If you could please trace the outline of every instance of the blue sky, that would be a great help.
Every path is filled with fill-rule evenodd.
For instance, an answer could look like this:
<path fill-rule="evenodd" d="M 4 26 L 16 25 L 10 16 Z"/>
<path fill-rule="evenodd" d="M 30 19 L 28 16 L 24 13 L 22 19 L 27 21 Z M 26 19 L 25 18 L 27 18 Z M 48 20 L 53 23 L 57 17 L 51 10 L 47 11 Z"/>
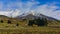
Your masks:
<path fill-rule="evenodd" d="M 39 13 L 52 17 L 60 20 L 60 0 L 0 0 L 0 14 L 2 15 L 11 16 L 12 13 L 13 17 L 15 17 L 24 13 L 27 14 L 31 13 L 30 12 L 39 14 L 37 13 Z"/>
<path fill-rule="evenodd" d="M 39 2 L 39 4 L 34 4 L 38 6 L 43 4 L 55 2 L 58 3 L 60 3 L 60 0 L 0 0 L 0 4 L 3 5 L 0 9 L 1 10 L 7 10 L 9 8 L 13 10 L 14 9 L 19 9 L 19 5 L 18 7 L 16 3 L 18 2 L 20 2 L 24 5 L 25 4 L 28 2 Z M 60 5 L 60 4 L 57 4 L 55 5 L 59 7 Z M 9 7 L 7 6 L 10 5 Z M 25 6 L 23 6 L 23 7 L 24 7 Z"/>

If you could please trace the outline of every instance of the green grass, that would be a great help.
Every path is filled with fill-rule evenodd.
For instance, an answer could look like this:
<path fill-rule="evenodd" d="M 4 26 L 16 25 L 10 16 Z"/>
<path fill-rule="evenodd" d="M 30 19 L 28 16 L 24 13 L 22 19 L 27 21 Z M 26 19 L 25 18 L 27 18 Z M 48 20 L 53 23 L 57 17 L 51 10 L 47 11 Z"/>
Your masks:
<path fill-rule="evenodd" d="M 47 27 L 38 27 L 35 25 L 36 26 L 31 26 L 31 27 L 27 25 L 24 24 L 27 24 L 26 21 L 23 21 L 14 19 L 10 20 L 12 21 L 12 24 L 8 24 L 7 21 L 9 19 L 4 19 L 2 18 L 4 22 L 5 23 L 1 23 L 0 21 L 0 34 L 60 34 L 60 28 L 50 27 L 48 26 L 60 26 L 60 22 L 54 21 L 51 22 L 51 24 L 48 20 L 49 23 Z M 16 26 L 17 22 L 19 25 L 20 26 Z"/>
<path fill-rule="evenodd" d="M 59 34 L 60 32 L 60 28 L 56 28 L 44 27 L 28 27 L 20 28 L 22 27 L 18 27 L 14 28 L 4 28 L 0 29 L 0 33 L 9 34 L 15 34 L 13 33 L 18 34 Z"/>
<path fill-rule="evenodd" d="M 0 34 L 59 34 L 60 32 L 60 28 L 56 28 L 48 27 L 39 27 L 35 26 L 37 27 L 33 26 L 34 27 L 30 26 L 32 27 L 28 26 L 23 26 L 19 25 L 17 28 L 16 24 L 10 24 L 4 23 L 0 23 Z"/>

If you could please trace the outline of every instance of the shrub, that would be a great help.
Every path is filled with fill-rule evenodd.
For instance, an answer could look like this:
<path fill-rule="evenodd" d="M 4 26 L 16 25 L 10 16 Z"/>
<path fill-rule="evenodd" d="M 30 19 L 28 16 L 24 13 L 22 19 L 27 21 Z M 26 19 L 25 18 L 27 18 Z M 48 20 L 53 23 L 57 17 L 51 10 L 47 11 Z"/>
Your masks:
<path fill-rule="evenodd" d="M 6 23 L 11 24 L 11 20 L 7 20 L 9 21 Z"/>
<path fill-rule="evenodd" d="M 16 25 L 17 26 L 19 26 L 18 22 Z"/>
<path fill-rule="evenodd" d="M 3 22 L 3 20 L 0 21 L 2 24 Z"/>

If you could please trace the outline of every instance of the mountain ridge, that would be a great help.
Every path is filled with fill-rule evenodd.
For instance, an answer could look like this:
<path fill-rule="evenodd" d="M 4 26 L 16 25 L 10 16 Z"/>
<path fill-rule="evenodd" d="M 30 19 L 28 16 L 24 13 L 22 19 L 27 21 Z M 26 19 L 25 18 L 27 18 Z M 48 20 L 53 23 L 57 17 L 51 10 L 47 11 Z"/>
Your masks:
<path fill-rule="evenodd" d="M 60 20 L 54 18 L 41 14 L 39 14 L 39 16 L 31 14 L 29 14 L 25 16 L 19 16 L 15 17 L 19 19 L 20 17 L 22 20 L 22 18 L 26 19 L 30 18 L 30 17 L 35 19 L 40 18 L 46 18 L 47 20 L 51 20 L 60 21 Z"/>
<path fill-rule="evenodd" d="M 40 15 L 38 16 L 31 14 L 30 14 L 23 16 L 24 15 L 15 17 L 17 19 L 27 19 L 31 18 L 35 19 L 40 18 L 45 18 L 49 20 L 53 20 L 60 21 L 60 20 L 53 18 L 42 14 L 38 14 Z M 4 15 L 0 15 L 0 17 L 3 17 L 12 18 L 14 17 L 9 17 Z"/>

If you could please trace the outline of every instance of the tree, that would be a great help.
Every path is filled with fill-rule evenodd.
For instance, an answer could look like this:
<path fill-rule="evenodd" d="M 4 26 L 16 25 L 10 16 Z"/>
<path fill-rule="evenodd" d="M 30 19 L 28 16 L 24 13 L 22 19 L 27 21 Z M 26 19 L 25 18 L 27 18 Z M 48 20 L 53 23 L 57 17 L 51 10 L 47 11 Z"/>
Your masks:
<path fill-rule="evenodd" d="M 48 22 L 47 24 L 47 19 L 46 18 L 42 18 L 42 19 L 39 18 L 34 20 L 29 20 L 29 21 L 28 25 L 31 26 L 33 26 L 33 24 L 40 26 L 47 26 Z"/>
<path fill-rule="evenodd" d="M 34 22 L 34 20 L 29 20 L 29 21 L 28 25 L 31 26 L 33 26 Z"/>
<path fill-rule="evenodd" d="M 39 24 L 36 25 L 41 26 L 45 26 L 49 23 L 47 23 L 47 19 L 45 18 L 41 18 L 43 19 L 37 19 L 37 23 Z"/>

